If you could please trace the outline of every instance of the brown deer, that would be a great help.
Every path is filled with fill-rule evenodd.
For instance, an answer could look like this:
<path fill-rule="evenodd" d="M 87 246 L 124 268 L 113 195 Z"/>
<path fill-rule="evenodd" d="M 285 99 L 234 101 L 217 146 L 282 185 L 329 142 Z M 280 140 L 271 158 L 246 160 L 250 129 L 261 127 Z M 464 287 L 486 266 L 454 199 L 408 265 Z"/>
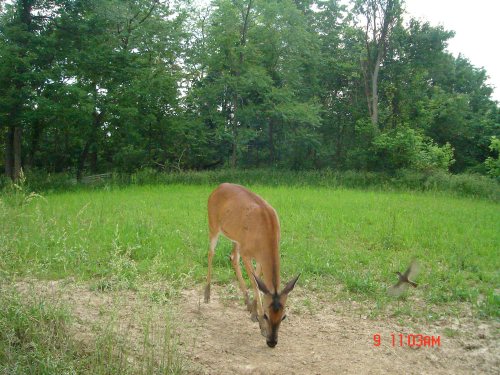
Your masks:
<path fill-rule="evenodd" d="M 248 309 L 251 313 L 253 321 L 258 319 L 262 334 L 266 337 L 267 345 L 272 348 L 277 345 L 279 325 L 286 316 L 284 312 L 288 295 L 293 289 L 300 275 L 288 282 L 281 292 L 277 291 L 280 285 L 280 258 L 279 253 L 280 225 L 276 211 L 266 201 L 256 194 L 239 185 L 227 183 L 223 183 L 213 191 L 208 200 L 209 245 L 207 284 L 205 290 L 205 303 L 209 303 L 212 262 L 220 232 L 233 242 L 233 248 L 230 258 Z M 254 301 L 250 303 L 247 288 L 239 265 L 240 255 L 253 287 Z M 263 303 L 258 290 L 263 291 Z M 254 259 L 256 263 L 255 272 L 252 263 Z"/>

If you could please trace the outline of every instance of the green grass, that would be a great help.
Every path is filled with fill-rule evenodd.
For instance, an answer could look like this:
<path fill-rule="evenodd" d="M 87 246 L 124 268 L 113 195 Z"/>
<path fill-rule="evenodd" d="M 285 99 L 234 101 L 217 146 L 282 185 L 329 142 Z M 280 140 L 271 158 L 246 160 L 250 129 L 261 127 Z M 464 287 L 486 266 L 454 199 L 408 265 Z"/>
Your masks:
<path fill-rule="evenodd" d="M 259 185 L 279 187 L 287 186 L 296 187 L 314 187 L 366 189 L 384 191 L 410 191 L 443 192 L 449 195 L 488 199 L 493 201 L 500 202 L 500 185 L 498 180 L 477 174 L 463 174 L 455 175 L 437 170 L 421 171 L 399 170 L 392 174 L 380 172 L 354 171 L 340 171 L 328 169 L 298 171 L 270 168 L 242 169 L 223 169 L 199 171 L 159 172 L 150 168 L 145 168 L 130 174 L 120 173 L 112 173 L 111 178 L 89 185 L 79 184 L 73 175 L 66 173 L 53 174 L 41 171 L 29 171 L 21 180 L 20 184 L 30 191 L 47 193 L 57 191 L 75 191 L 101 186 L 105 184 L 113 186 L 183 184 L 192 185 L 207 185 L 214 186 L 220 183 L 230 181 L 246 185 Z M 12 191 L 14 187 L 9 180 L 0 176 L 0 191 Z"/>
<path fill-rule="evenodd" d="M 386 296 L 386 288 L 395 281 L 394 271 L 405 269 L 412 258 L 417 257 L 423 265 L 418 280 L 420 287 L 414 292 L 423 307 L 419 309 L 429 318 L 458 311 L 454 308 L 460 304 L 470 306 L 478 316 L 498 317 L 500 306 L 499 296 L 495 292 L 499 286 L 500 205 L 486 200 L 447 196 L 443 193 L 391 192 L 328 188 L 255 185 L 250 187 L 275 207 L 280 217 L 282 232 L 281 251 L 283 280 L 302 272 L 299 284 L 318 289 L 332 298 L 351 298 L 374 303 L 381 309 L 395 303 Z M 48 194 L 43 197 L 23 195 L 5 195 L 0 198 L 0 277 L 18 277 L 61 278 L 72 276 L 93 282 L 96 289 L 133 288 L 138 279 L 161 278 L 181 287 L 191 282 L 203 282 L 206 273 L 207 233 L 206 200 L 215 185 L 173 185 L 119 187 Z M 233 281 L 234 275 L 228 257 L 232 245 L 226 240 L 220 240 L 214 260 L 214 282 L 224 283 Z"/>

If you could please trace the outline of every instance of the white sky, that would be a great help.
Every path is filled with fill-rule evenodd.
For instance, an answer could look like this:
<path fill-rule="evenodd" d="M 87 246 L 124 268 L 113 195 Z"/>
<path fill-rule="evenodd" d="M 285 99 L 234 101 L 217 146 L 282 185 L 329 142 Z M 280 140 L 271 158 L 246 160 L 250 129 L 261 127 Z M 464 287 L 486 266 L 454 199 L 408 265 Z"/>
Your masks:
<path fill-rule="evenodd" d="M 429 21 L 433 26 L 442 25 L 445 29 L 455 31 L 455 37 L 449 41 L 448 50 L 456 57 L 460 53 L 467 58 L 475 67 L 484 67 L 490 78 L 488 82 L 494 88 L 493 99 L 500 102 L 500 51 L 499 47 L 500 29 L 500 0 L 476 0 L 472 1 L 456 0 L 406 0 L 406 10 L 413 17 Z"/>

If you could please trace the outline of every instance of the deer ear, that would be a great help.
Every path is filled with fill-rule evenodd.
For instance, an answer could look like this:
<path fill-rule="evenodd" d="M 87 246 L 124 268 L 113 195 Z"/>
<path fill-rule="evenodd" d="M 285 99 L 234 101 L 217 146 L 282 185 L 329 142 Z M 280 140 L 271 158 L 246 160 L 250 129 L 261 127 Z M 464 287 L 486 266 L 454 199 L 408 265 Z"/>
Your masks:
<path fill-rule="evenodd" d="M 265 294 L 271 294 L 265 284 L 259 277 L 254 274 L 253 275 L 253 276 L 255 280 L 260 291 L 261 291 Z"/>
<path fill-rule="evenodd" d="M 290 293 L 294 288 L 295 285 L 297 281 L 300 276 L 300 274 L 293 279 L 287 283 L 285 287 L 281 293 L 282 295 Z"/>

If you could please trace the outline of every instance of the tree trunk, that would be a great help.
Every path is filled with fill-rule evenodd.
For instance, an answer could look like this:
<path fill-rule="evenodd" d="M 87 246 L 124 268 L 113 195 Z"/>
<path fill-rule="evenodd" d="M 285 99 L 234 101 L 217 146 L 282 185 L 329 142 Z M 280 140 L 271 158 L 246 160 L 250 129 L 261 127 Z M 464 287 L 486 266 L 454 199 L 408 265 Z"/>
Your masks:
<path fill-rule="evenodd" d="M 33 125 L 33 132 L 31 140 L 31 145 L 28 152 L 24 165 L 25 165 L 25 169 L 29 169 L 32 168 L 35 163 L 35 156 L 38 150 L 40 142 L 40 139 L 42 131 L 42 126 L 39 120 L 36 120 L 34 124 Z"/>
<path fill-rule="evenodd" d="M 21 152 L 21 148 L 22 128 L 18 126 L 9 126 L 6 139 L 5 152 L 5 175 L 10 178 L 14 181 L 18 180 L 21 174 L 22 163 Z"/>
<path fill-rule="evenodd" d="M 271 119 L 269 122 L 269 163 L 271 167 L 274 164 L 275 160 L 274 138 L 274 121 Z"/>
<path fill-rule="evenodd" d="M 231 167 L 234 168 L 236 167 L 237 161 L 237 146 L 235 141 L 233 141 L 232 149 L 231 162 Z"/>
<path fill-rule="evenodd" d="M 242 31 L 241 33 L 240 46 L 243 47 L 246 45 L 246 38 L 248 29 L 249 17 L 250 12 L 252 7 L 252 0 L 249 0 L 248 5 L 247 3 L 247 8 L 246 12 L 244 16 Z M 244 61 L 244 56 L 243 51 L 244 50 L 240 49 L 239 59 L 240 67 L 241 68 Z"/>
<path fill-rule="evenodd" d="M 81 154 L 80 155 L 77 166 L 77 181 L 81 181 L 81 179 L 83 172 L 84 167 L 89 151 L 92 140 L 89 138 L 85 144 L 84 148 Z"/>
<path fill-rule="evenodd" d="M 13 172 L 14 162 L 13 151 L 14 131 L 14 127 L 9 125 L 8 130 L 6 135 L 5 150 L 5 155 L 4 159 L 5 169 L 5 175 L 9 178 L 13 179 Z"/>
<path fill-rule="evenodd" d="M 344 129 L 343 122 L 339 120 L 340 126 L 339 131 L 337 135 L 336 143 L 335 156 L 335 167 L 337 168 L 341 168 L 343 163 L 341 162 L 342 158 L 343 148 L 344 134 Z"/>
<path fill-rule="evenodd" d="M 153 164 L 152 159 L 152 151 L 153 145 L 152 147 L 153 142 L 153 138 L 152 121 L 149 121 L 148 128 L 148 143 L 147 147 L 148 159 L 147 161 L 149 165 L 152 165 Z"/>
<path fill-rule="evenodd" d="M 231 120 L 232 126 L 233 139 L 232 142 L 232 150 L 231 161 L 230 163 L 232 168 L 235 168 L 237 164 L 237 148 L 238 138 L 237 140 L 238 132 L 236 119 L 235 112 L 236 114 L 237 104 L 237 98 L 233 100 L 234 104 L 233 105 L 233 116 Z"/>
<path fill-rule="evenodd" d="M 370 85 L 368 77 L 369 69 L 368 67 L 369 63 L 368 58 L 367 61 L 361 64 L 361 69 L 362 67 L 364 85 L 365 91 L 365 95 L 367 103 L 368 111 L 370 118 L 372 118 L 373 111 L 372 110 L 372 105 L 370 89 Z"/>
<path fill-rule="evenodd" d="M 379 59 L 377 59 L 374 69 L 372 77 L 372 88 L 371 99 L 372 103 L 371 108 L 372 110 L 371 117 L 372 125 L 377 132 L 379 130 L 378 125 L 378 80 L 380 65 Z"/>
<path fill-rule="evenodd" d="M 101 124 L 104 112 L 98 113 L 96 109 L 91 116 L 93 117 L 92 126 L 89 136 L 81 153 L 78 161 L 77 168 L 77 180 L 80 181 L 82 176 L 86 161 L 91 153 L 90 152 L 91 147 L 93 147 L 92 153 L 95 154 L 95 160 L 91 160 L 91 170 L 95 172 L 97 169 L 97 140 L 98 130 Z"/>
<path fill-rule="evenodd" d="M 389 43 L 390 36 L 392 28 L 400 15 L 401 9 L 400 1 L 388 0 L 385 2 L 378 0 L 373 0 L 366 2 L 367 7 L 371 5 L 371 9 L 367 9 L 365 15 L 367 20 L 365 32 L 366 56 L 366 64 L 363 65 L 365 82 L 365 92 L 367 99 L 368 109 L 373 127 L 377 134 L 380 130 L 378 124 L 379 120 L 378 103 L 379 105 L 378 94 L 378 83 L 380 67 L 385 56 Z M 371 93 L 368 87 L 368 75 L 370 75 Z M 372 50 L 371 44 L 376 49 Z M 370 41 L 370 29 L 372 35 Z"/>
<path fill-rule="evenodd" d="M 21 147 L 22 131 L 21 127 L 18 126 L 14 128 L 13 147 L 13 170 L 12 172 L 13 180 L 16 181 L 18 180 L 21 174 L 22 162 Z"/>
<path fill-rule="evenodd" d="M 90 166 L 90 170 L 93 174 L 97 173 L 98 169 L 98 158 L 97 151 L 95 148 L 95 141 L 94 143 L 94 149 L 93 151 L 89 153 L 90 158 L 89 156 L 90 163 L 89 161 Z"/>
<path fill-rule="evenodd" d="M 252 0 L 249 0 L 247 4 L 247 8 L 244 14 L 242 14 L 243 19 L 243 23 L 240 36 L 240 42 L 239 63 L 235 70 L 234 75 L 238 78 L 241 74 L 241 69 L 243 65 L 245 57 L 243 51 L 243 46 L 245 48 L 248 29 L 249 21 L 249 15 L 252 8 Z M 236 92 L 232 99 L 232 112 L 233 116 L 231 120 L 233 131 L 233 139 L 231 161 L 231 167 L 235 168 L 237 163 L 237 148 L 238 144 L 237 135 L 238 135 L 236 114 L 238 106 L 238 96 Z"/>
<path fill-rule="evenodd" d="M 22 163 L 22 128 L 19 120 L 23 105 L 23 99 L 19 99 L 10 112 L 11 125 L 9 126 L 6 143 L 5 158 L 5 172 L 8 177 L 15 181 L 19 179 L 21 173 Z M 18 11 L 20 21 L 26 28 L 27 32 L 32 32 L 31 22 L 32 20 L 31 13 L 34 0 L 23 0 L 19 2 Z M 17 92 L 21 93 L 25 87 L 26 83 L 23 76 L 27 70 L 23 65 L 19 65 L 16 72 L 18 77 L 14 81 L 14 86 Z M 27 50 L 24 45 L 20 45 L 19 57 L 24 58 L 27 54 Z"/>

